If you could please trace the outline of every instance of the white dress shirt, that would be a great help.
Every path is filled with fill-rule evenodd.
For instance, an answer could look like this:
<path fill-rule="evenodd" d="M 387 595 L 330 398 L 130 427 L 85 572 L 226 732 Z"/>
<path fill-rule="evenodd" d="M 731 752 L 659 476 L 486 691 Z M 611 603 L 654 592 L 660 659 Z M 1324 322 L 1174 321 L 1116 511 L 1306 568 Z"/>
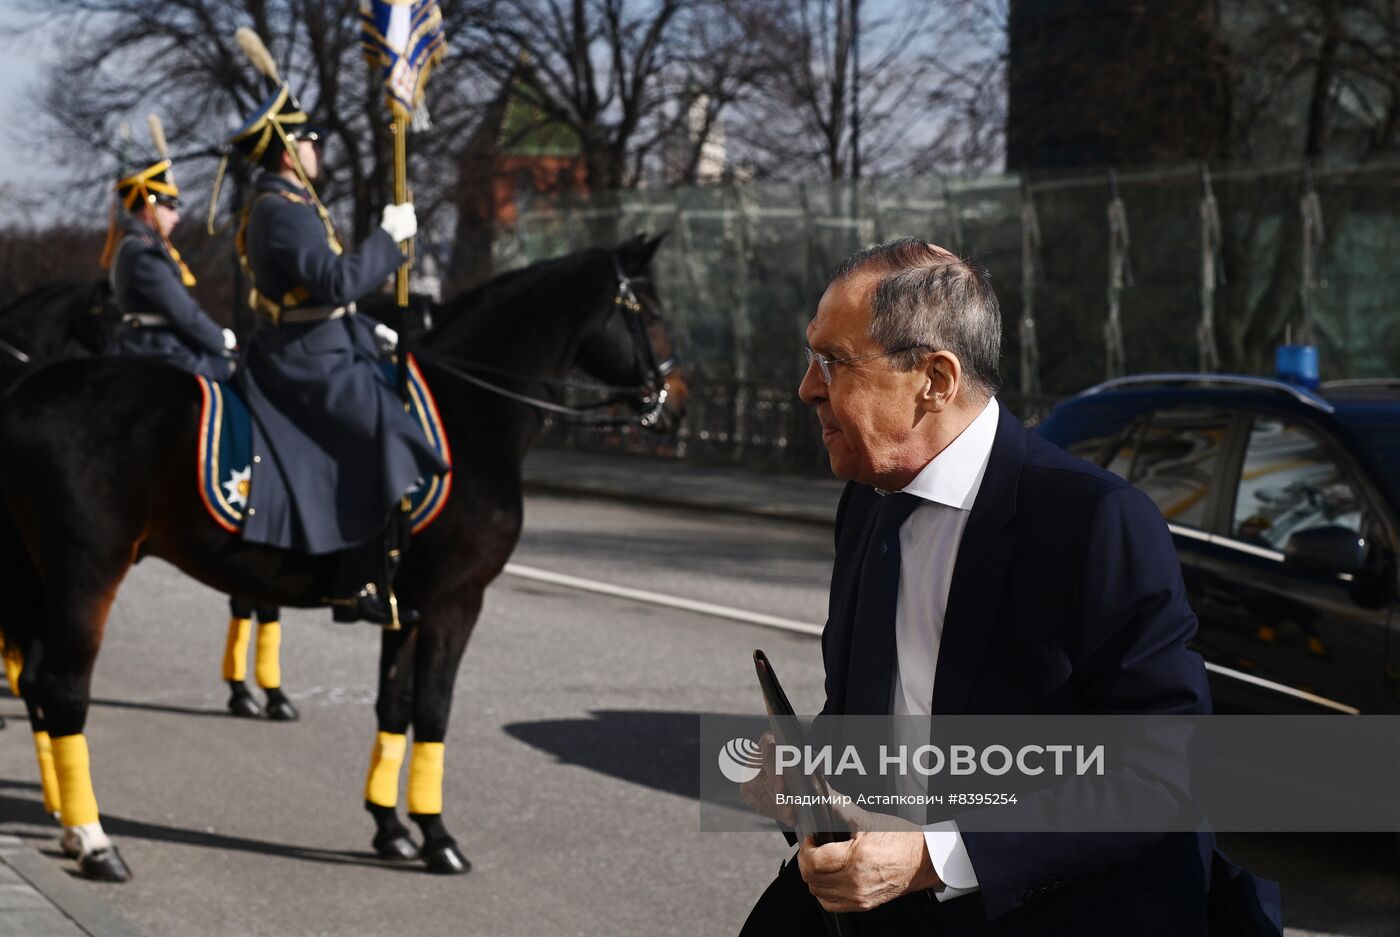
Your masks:
<path fill-rule="evenodd" d="M 924 500 L 900 527 L 900 576 L 895 623 L 896 641 L 896 667 L 891 712 L 898 717 L 931 717 L 934 683 L 949 591 L 960 544 L 987 467 L 999 418 L 999 406 L 993 397 L 971 424 L 917 474 L 902 491 Z M 934 893 L 940 902 L 976 891 L 980 887 L 955 820 L 925 826 L 925 838 L 934 869 L 946 887 Z"/>

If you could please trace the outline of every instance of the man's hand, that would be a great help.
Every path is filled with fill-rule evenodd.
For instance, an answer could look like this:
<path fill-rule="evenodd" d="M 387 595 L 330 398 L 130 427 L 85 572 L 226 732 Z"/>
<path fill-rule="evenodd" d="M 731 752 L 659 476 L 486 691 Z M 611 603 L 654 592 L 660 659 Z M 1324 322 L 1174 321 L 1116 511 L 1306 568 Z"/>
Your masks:
<path fill-rule="evenodd" d="M 831 912 L 856 912 L 869 910 L 910 892 L 941 888 L 943 884 L 934 871 L 922 831 L 911 824 L 909 830 L 896 832 L 864 831 L 854 833 L 849 841 L 817 846 L 810 836 L 804 840 L 797 855 L 802 877 L 823 908 Z"/>
<path fill-rule="evenodd" d="M 775 761 L 775 741 L 771 732 L 765 732 L 759 739 L 762 761 L 762 770 L 756 778 L 740 785 L 741 797 L 750 808 L 761 815 L 777 821 L 790 829 L 796 829 L 797 813 L 795 805 L 775 803 L 777 794 L 788 792 L 781 777 L 776 774 Z"/>

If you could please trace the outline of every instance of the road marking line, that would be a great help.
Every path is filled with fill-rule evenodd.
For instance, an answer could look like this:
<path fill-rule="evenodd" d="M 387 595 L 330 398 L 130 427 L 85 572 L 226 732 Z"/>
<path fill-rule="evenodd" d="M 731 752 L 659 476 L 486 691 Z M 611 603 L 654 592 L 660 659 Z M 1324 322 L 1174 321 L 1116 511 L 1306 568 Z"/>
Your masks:
<path fill-rule="evenodd" d="M 823 626 L 711 603 L 681 598 L 655 592 L 625 587 L 509 562 L 503 572 L 513 576 L 591 592 L 743 622 L 769 628 L 818 637 L 822 634 Z"/>

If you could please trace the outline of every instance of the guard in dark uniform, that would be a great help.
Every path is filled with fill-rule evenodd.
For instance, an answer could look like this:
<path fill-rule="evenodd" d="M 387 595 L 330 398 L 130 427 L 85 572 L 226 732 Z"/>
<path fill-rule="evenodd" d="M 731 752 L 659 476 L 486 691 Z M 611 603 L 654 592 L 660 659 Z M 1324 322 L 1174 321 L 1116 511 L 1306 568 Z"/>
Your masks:
<path fill-rule="evenodd" d="M 168 237 L 179 218 L 180 198 L 171 173 L 171 160 L 163 159 L 119 180 L 115 189 L 127 215 L 119 225 L 114 221 L 102 259 L 103 267 L 109 267 L 114 300 L 123 318 L 113 346 L 114 353 L 152 357 L 215 380 L 227 380 L 233 372 L 229 355 L 235 345 L 234 332 L 219 327 L 187 290 L 197 282 Z"/>
<path fill-rule="evenodd" d="M 249 302 L 266 323 L 246 347 L 236 380 L 253 416 L 254 462 L 243 537 L 248 540 L 316 554 L 343 553 L 340 593 L 330 597 L 337 621 L 370 620 L 384 625 L 417 619 L 414 611 L 398 606 L 390 585 L 399 559 L 407 544 L 406 491 L 448 470 L 408 413 L 381 361 L 398 343 L 394 331 L 357 311 L 355 301 L 381 286 L 403 260 L 399 242 L 414 236 L 417 222 L 411 204 L 386 206 L 380 227 L 354 251 L 344 251 L 313 186 L 321 168 L 318 136 L 284 84 L 231 138 L 230 145 L 261 171 L 253 185 L 236 241 L 253 287 Z"/>

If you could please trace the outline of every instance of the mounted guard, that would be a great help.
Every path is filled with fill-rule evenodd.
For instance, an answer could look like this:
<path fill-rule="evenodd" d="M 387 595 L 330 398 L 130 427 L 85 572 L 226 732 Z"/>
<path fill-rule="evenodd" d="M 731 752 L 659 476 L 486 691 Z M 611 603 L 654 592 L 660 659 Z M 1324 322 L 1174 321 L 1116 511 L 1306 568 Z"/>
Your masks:
<path fill-rule="evenodd" d="M 398 606 L 391 584 L 409 537 L 408 492 L 449 470 L 407 411 L 383 356 L 395 351 L 397 334 L 356 309 L 356 300 L 379 288 L 404 260 L 399 243 L 416 233 L 416 217 L 411 203 L 385 206 L 380 227 L 352 252 L 345 251 L 315 188 L 321 170 L 320 131 L 312 126 L 257 36 L 244 28 L 238 38 L 254 65 L 274 82 L 274 92 L 228 140 L 230 147 L 260 172 L 244 207 L 236 243 L 241 261 L 252 286 L 249 303 L 265 322 L 248 343 L 235 381 L 253 417 L 253 464 L 242 535 L 245 540 L 315 554 L 342 553 L 336 594 L 328 597 L 337 621 L 365 620 L 393 627 L 418 619 L 415 611 Z"/>
<path fill-rule="evenodd" d="M 119 225 L 115 203 L 101 263 L 109 269 L 114 300 L 122 317 L 113 352 L 151 357 L 214 380 L 225 380 L 233 373 L 229 355 L 237 343 L 233 332 L 216 324 L 188 291 L 197 281 L 170 240 L 170 234 L 180 218 L 181 204 L 160 120 L 153 114 L 148 117 L 158 159 L 136 172 L 123 175 L 116 184 L 116 196 L 126 216 Z"/>

